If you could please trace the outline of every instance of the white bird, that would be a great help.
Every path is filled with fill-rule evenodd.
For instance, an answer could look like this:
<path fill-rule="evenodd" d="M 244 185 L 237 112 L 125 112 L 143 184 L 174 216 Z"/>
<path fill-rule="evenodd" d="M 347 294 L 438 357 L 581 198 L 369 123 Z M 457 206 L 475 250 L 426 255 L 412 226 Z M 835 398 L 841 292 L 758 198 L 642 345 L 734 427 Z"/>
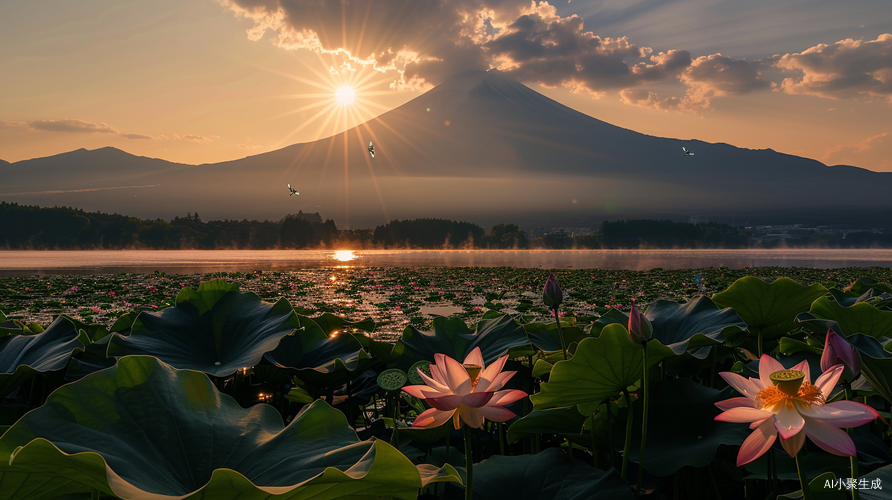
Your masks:
<path fill-rule="evenodd" d="M 692 151 L 688 150 L 684 147 L 682 147 L 683 153 L 684 151 L 684 156 L 693 156 L 694 154 Z"/>
<path fill-rule="evenodd" d="M 375 156 L 375 149 L 372 142 L 370 141 L 368 148 L 368 150 L 372 158 L 376 157 Z"/>
<path fill-rule="evenodd" d="M 288 196 L 299 195 L 299 193 L 289 184 L 287 186 L 290 191 L 290 195 Z"/>

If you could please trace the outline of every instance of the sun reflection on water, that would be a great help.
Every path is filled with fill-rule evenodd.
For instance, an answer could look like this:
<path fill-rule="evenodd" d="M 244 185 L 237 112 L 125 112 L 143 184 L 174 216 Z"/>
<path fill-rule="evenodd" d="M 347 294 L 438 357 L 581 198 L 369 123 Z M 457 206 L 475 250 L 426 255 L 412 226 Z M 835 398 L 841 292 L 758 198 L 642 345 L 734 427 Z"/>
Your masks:
<path fill-rule="evenodd" d="M 353 250 L 338 250 L 340 251 L 335 251 L 332 257 L 334 259 L 342 262 L 346 262 L 354 260 L 359 257 L 355 255 Z"/>

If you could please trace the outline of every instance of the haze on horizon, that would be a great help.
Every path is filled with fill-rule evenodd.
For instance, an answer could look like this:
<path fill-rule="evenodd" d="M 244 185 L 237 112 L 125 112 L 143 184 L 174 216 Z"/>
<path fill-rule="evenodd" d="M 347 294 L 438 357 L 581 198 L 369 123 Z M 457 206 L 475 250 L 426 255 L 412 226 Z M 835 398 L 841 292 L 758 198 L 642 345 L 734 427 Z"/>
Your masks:
<path fill-rule="evenodd" d="M 519 0 L 463 0 L 459 2 L 394 0 L 329 2 L 321 9 L 304 0 L 81 1 L 37 0 L 0 3 L 0 48 L 5 76 L 0 83 L 0 159 L 11 162 L 83 148 L 117 147 L 134 154 L 196 165 L 233 159 L 334 135 L 398 106 L 453 75 L 468 70 L 494 68 L 571 107 L 609 123 L 656 136 L 729 143 L 741 147 L 774 150 L 815 159 L 828 165 L 849 164 L 877 171 L 892 171 L 892 11 L 885 0 L 811 0 L 734 2 L 726 0 L 528 2 Z M 356 98 L 352 103 L 337 89 L 352 86 Z"/>

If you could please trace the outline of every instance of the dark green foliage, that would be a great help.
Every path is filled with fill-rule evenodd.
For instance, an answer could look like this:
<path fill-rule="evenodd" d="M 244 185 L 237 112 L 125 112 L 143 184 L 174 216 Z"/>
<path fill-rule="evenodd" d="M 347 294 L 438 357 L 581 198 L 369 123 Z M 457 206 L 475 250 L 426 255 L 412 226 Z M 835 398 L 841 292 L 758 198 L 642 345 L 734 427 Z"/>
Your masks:
<path fill-rule="evenodd" d="M 482 241 L 484 234 L 484 229 L 476 224 L 439 219 L 417 219 L 403 221 L 395 220 L 383 226 L 377 226 L 374 232 L 374 244 L 388 246 L 438 248 L 453 248 L 478 244 Z"/>

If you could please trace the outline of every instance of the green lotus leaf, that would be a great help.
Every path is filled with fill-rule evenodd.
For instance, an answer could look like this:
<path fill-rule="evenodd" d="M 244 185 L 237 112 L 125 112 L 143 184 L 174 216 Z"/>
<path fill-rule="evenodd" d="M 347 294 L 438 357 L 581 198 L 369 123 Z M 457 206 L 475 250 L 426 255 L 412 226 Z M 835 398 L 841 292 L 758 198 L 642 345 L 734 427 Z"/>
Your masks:
<path fill-rule="evenodd" d="M 237 283 L 232 282 L 228 282 L 223 279 L 216 279 L 200 283 L 197 290 L 185 286 L 178 294 L 175 300 L 175 305 L 185 304 L 186 303 L 190 304 L 198 310 L 199 314 L 203 314 L 213 309 L 214 306 L 222 297 L 231 292 L 238 292 L 239 288 Z"/>
<path fill-rule="evenodd" d="M 311 318 L 328 336 L 335 332 L 343 332 L 349 330 L 355 329 L 367 332 L 373 332 L 376 326 L 375 323 L 371 318 L 356 322 L 350 322 L 343 318 L 330 313 L 325 313 L 320 316 Z"/>
<path fill-rule="evenodd" d="M 746 424 L 731 424 L 713 420 L 721 411 L 715 406 L 716 402 L 740 396 L 733 388 L 727 387 L 720 391 L 697 383 L 687 378 L 678 378 L 655 384 L 649 397 L 649 412 L 645 469 L 652 474 L 662 477 L 670 475 L 685 466 L 702 467 L 714 461 L 719 446 L 738 446 L 753 432 Z M 640 450 L 641 408 L 640 400 L 633 402 L 635 414 L 630 460 L 638 463 Z M 622 440 L 618 433 L 614 440 Z"/>
<path fill-rule="evenodd" d="M 523 345 L 528 345 L 530 341 L 524 328 L 507 315 L 501 315 L 496 318 L 482 320 L 474 326 L 473 333 L 461 319 L 441 317 L 433 318 L 433 331 L 421 331 L 411 325 L 406 328 L 400 341 L 415 358 L 435 362 L 434 354 L 441 353 L 461 362 L 474 348 L 479 347 L 487 365 L 506 353 L 510 348 Z"/>
<path fill-rule="evenodd" d="M 61 492 L 78 492 L 88 488 L 125 498 L 168 500 L 173 498 L 233 500 L 278 498 L 303 499 L 368 498 L 378 495 L 409 499 L 417 496 L 417 489 L 432 481 L 457 481 L 455 469 L 418 468 L 383 440 L 360 441 L 342 413 L 319 401 L 305 407 L 286 428 L 274 408 L 261 404 L 245 410 L 234 399 L 215 390 L 210 380 L 199 371 L 179 370 L 148 356 L 123 357 L 116 366 L 55 390 L 45 405 L 27 414 L 0 438 L 0 499 L 37 500 L 53 498 Z"/>
<path fill-rule="evenodd" d="M 875 290 L 873 289 L 868 290 L 862 294 L 844 291 L 837 288 L 832 288 L 828 290 L 828 294 L 833 297 L 833 299 L 841 305 L 847 307 L 855 304 L 864 302 L 870 299 L 874 296 Z"/>
<path fill-rule="evenodd" d="M 618 500 L 634 498 L 631 490 L 615 470 L 605 472 L 581 461 L 568 458 L 559 448 L 550 448 L 535 455 L 507 456 L 494 456 L 474 466 L 474 476 L 473 489 L 475 499 L 509 498 L 513 500 Z"/>
<path fill-rule="evenodd" d="M 560 343 L 560 334 L 558 330 L 556 321 L 548 324 L 538 323 L 529 323 L 522 326 L 527 332 L 530 341 L 536 349 L 544 351 L 559 351 L 563 349 Z M 584 330 L 576 326 L 568 324 L 562 320 L 561 328 L 566 346 L 573 342 L 578 342 L 588 337 Z"/>
<path fill-rule="evenodd" d="M 55 372 L 63 369 L 67 366 L 72 355 L 85 349 L 74 322 L 65 316 L 60 316 L 44 332 L 33 335 L 10 335 L 0 338 L 0 397 L 5 396 L 21 385 L 24 381 L 39 373 Z"/>
<path fill-rule="evenodd" d="M 605 326 L 616 323 L 626 326 L 628 325 L 628 316 L 616 309 L 611 308 L 601 315 L 591 326 L 589 334 L 595 337 L 599 336 Z"/>
<path fill-rule="evenodd" d="M 282 338 L 294 332 L 300 326 L 289 302 L 283 298 L 274 304 L 265 303 L 256 295 L 250 292 L 222 291 L 222 279 L 202 284 L 197 292 L 185 287 L 179 294 L 176 305 L 156 313 L 142 312 L 135 321 L 129 337 L 113 334 L 106 353 L 110 356 L 143 355 L 154 356 L 178 368 L 199 370 L 217 377 L 225 377 L 244 367 L 253 366 L 259 362 L 264 354 L 276 348 Z"/>
<path fill-rule="evenodd" d="M 671 350 L 673 354 L 680 355 L 689 350 L 694 358 L 704 359 L 710 350 L 697 348 L 724 343 L 725 335 L 732 335 L 744 331 L 747 325 L 733 309 L 729 308 L 720 309 L 710 298 L 701 296 L 685 304 L 664 300 L 657 300 L 646 309 L 645 316 L 651 321 L 653 328 L 653 339 Z"/>
<path fill-rule="evenodd" d="M 815 317 L 835 321 L 839 326 L 844 334 L 848 336 L 859 333 L 877 338 L 892 335 L 892 311 L 884 311 L 866 303 L 857 303 L 847 307 L 840 304 L 829 296 L 823 296 L 813 302 L 808 312 Z"/>
<path fill-rule="evenodd" d="M 579 406 L 579 410 L 584 416 L 593 412 L 604 399 L 613 397 L 640 379 L 642 375 L 642 347 L 631 340 L 625 327 L 619 324 L 612 324 L 605 327 L 598 338 L 589 338 L 580 342 L 572 359 L 555 363 L 548 382 L 540 385 L 540 392 L 529 396 L 536 410 L 574 405 Z M 649 361 L 658 356 L 656 343 L 648 343 L 649 355 L 652 350 L 654 355 L 649 357 Z"/>
<path fill-rule="evenodd" d="M 882 292 L 892 293 L 892 285 L 877 282 L 869 278 L 858 278 L 858 279 L 845 288 L 846 290 L 860 295 L 872 289 Z"/>
<path fill-rule="evenodd" d="M 542 410 L 535 410 L 529 414 L 517 420 L 507 430 L 507 441 L 512 444 L 525 437 L 537 434 L 562 434 L 574 436 L 579 436 L 588 417 L 581 415 L 576 406 L 552 408 Z"/>
<path fill-rule="evenodd" d="M 860 353 L 862 362 L 861 369 L 862 373 L 878 393 L 887 401 L 892 402 L 892 353 L 884 349 L 880 340 L 866 335 L 856 334 L 847 338 L 848 342 L 852 344 Z"/>
<path fill-rule="evenodd" d="M 375 362 L 363 351 L 362 346 L 352 335 L 346 334 L 336 335 L 329 337 L 314 320 L 305 316 L 298 316 L 298 329 L 294 334 L 283 337 L 276 348 L 264 355 L 266 360 L 277 366 L 295 371 L 300 380 L 316 387 L 330 387 L 343 384 L 355 376 L 373 366 Z"/>
<path fill-rule="evenodd" d="M 869 485 L 871 485 L 870 489 L 865 489 L 859 490 L 859 494 L 863 500 L 885 500 L 889 497 L 888 489 L 892 487 L 892 465 L 887 465 L 863 475 Z"/>
<path fill-rule="evenodd" d="M 750 340 L 754 340 L 761 333 L 763 339 L 774 339 L 780 337 L 796 328 L 795 319 L 798 314 L 808 310 L 813 301 L 828 292 L 826 288 L 819 284 L 806 286 L 788 278 L 781 278 L 769 284 L 757 277 L 744 277 L 736 281 L 726 290 L 713 295 L 712 300 L 720 307 L 731 307 L 747 323 Z M 732 344 L 740 345 L 736 339 Z"/>

